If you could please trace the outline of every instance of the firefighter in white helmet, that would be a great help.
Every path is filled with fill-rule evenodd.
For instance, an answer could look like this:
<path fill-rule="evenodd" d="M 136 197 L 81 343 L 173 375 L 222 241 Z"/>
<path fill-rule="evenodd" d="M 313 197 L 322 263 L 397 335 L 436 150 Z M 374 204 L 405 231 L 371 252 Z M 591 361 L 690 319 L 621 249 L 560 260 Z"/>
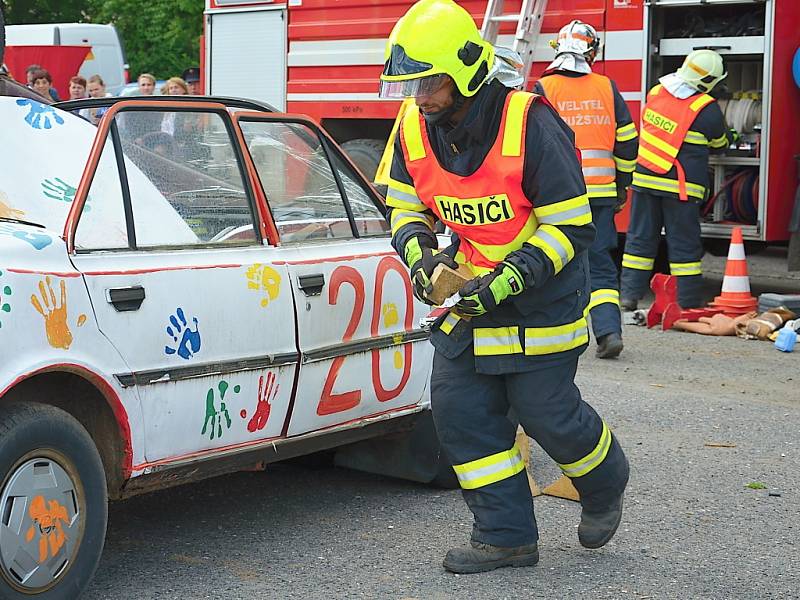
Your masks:
<path fill-rule="evenodd" d="M 530 489 L 520 449 L 515 443 L 516 425 L 507 417 L 511 406 L 526 431 L 549 453 L 580 492 L 583 509 L 577 535 L 582 545 L 596 549 L 610 541 L 620 522 L 629 466 L 618 441 L 597 413 L 584 401 L 574 382 L 579 357 L 588 343 L 588 262 L 585 253 L 595 235 L 586 190 L 570 131 L 541 96 L 511 89 L 490 78 L 494 50 L 481 36 L 470 14 L 452 0 L 420 0 L 398 21 L 389 38 L 381 81 L 381 97 L 415 99 L 399 126 L 386 199 L 392 230 L 392 244 L 410 269 L 416 297 L 427 302 L 434 267 L 440 263 L 467 268 L 475 276 L 463 286 L 453 311 L 435 323 L 430 336 L 435 352 L 431 384 L 432 410 L 441 445 L 453 466 L 474 519 L 470 546 L 449 550 L 443 562 L 446 569 L 459 573 L 474 573 L 507 566 L 534 565 L 538 560 L 538 535 Z M 433 223 L 438 219 L 454 232 L 453 254 L 440 250 Z"/>
<path fill-rule="evenodd" d="M 622 265 L 621 290 L 621 305 L 624 310 L 634 310 L 648 288 L 663 228 L 666 234 L 670 273 L 678 278 L 678 302 L 684 308 L 694 308 L 703 305 L 701 260 L 703 253 L 700 223 L 700 208 L 708 194 L 708 160 L 710 152 L 723 152 L 736 138 L 736 133 L 727 128 L 722 112 L 713 94 L 726 75 L 722 57 L 712 50 L 702 49 L 690 53 L 677 71 L 660 78 L 660 83 L 650 90 L 642 115 L 639 149 L 632 185 L 634 191 Z"/>
<path fill-rule="evenodd" d="M 593 332 L 597 341 L 596 355 L 600 358 L 615 358 L 623 350 L 618 270 L 612 252 L 617 246 L 617 233 L 614 217 L 625 203 L 636 161 L 638 134 L 628 108 L 615 83 L 607 77 L 592 72 L 592 67 L 600 48 L 599 36 L 592 26 L 578 20 L 574 20 L 561 29 L 556 40 L 551 43 L 556 51 L 556 57 L 546 70 L 534 89 L 548 98 L 565 122 L 574 131 L 577 145 L 581 152 L 582 168 L 597 234 L 589 252 L 591 279 L 590 315 Z"/>

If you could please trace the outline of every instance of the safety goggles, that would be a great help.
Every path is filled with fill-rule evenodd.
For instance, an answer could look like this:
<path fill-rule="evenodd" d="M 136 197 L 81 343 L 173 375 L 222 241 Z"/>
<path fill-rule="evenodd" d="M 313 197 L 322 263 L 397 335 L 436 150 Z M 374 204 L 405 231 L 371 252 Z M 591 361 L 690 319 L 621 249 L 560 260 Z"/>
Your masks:
<path fill-rule="evenodd" d="M 443 87 L 450 77 L 445 74 L 438 74 L 425 77 L 400 81 L 381 81 L 379 97 L 386 99 L 395 99 L 414 98 L 428 96 L 433 94 Z"/>

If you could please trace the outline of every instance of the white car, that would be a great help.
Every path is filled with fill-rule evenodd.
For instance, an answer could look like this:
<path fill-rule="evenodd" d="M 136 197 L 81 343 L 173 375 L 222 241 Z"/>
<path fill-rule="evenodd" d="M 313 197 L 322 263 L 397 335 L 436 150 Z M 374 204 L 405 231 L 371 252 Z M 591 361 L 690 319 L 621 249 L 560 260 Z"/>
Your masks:
<path fill-rule="evenodd" d="M 249 101 L 221 102 L 190 98 L 102 99 L 64 103 L 64 111 L 26 99 L 0 98 L 4 140 L 0 151 L 0 598 L 76 598 L 89 582 L 102 552 L 107 516 L 105 501 L 392 433 L 385 441 L 361 442 L 341 462 L 429 482 L 443 472 L 430 419 L 428 385 L 433 350 L 418 324 L 428 308 L 414 300 L 407 270 L 393 251 L 380 199 L 334 143 L 311 120 L 271 112 Z M 97 128 L 73 114 L 76 107 L 108 107 Z M 385 466 L 369 450 L 371 443 L 390 444 L 393 465 Z"/>

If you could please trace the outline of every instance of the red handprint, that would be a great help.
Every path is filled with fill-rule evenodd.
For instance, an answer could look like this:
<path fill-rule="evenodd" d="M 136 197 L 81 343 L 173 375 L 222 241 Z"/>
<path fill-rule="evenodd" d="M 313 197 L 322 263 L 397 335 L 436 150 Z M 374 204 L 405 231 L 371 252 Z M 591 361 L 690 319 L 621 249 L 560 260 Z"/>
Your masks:
<path fill-rule="evenodd" d="M 253 432 L 260 431 L 266 426 L 270 413 L 271 407 L 271 403 L 275 398 L 279 389 L 279 384 L 276 384 L 276 379 L 273 373 L 268 372 L 265 386 L 264 376 L 260 376 L 259 380 L 258 399 L 258 403 L 255 411 L 247 426 L 248 431 Z"/>

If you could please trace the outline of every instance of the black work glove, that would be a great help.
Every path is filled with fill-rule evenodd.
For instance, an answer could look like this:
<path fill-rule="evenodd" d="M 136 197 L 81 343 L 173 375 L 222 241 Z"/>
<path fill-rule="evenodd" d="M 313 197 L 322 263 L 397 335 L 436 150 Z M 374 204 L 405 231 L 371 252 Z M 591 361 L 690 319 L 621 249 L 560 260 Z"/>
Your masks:
<path fill-rule="evenodd" d="M 622 211 L 627 201 L 628 195 L 628 188 L 623 186 L 617 186 L 617 198 L 614 210 L 615 213 L 618 213 Z"/>
<path fill-rule="evenodd" d="M 422 258 L 416 261 L 411 268 L 411 274 L 414 296 L 421 301 L 431 305 L 435 304 L 426 296 L 433 291 L 433 285 L 431 280 L 434 270 L 438 264 L 443 264 L 453 269 L 457 269 L 458 265 L 456 261 L 446 254 L 435 249 L 421 246 Z"/>

